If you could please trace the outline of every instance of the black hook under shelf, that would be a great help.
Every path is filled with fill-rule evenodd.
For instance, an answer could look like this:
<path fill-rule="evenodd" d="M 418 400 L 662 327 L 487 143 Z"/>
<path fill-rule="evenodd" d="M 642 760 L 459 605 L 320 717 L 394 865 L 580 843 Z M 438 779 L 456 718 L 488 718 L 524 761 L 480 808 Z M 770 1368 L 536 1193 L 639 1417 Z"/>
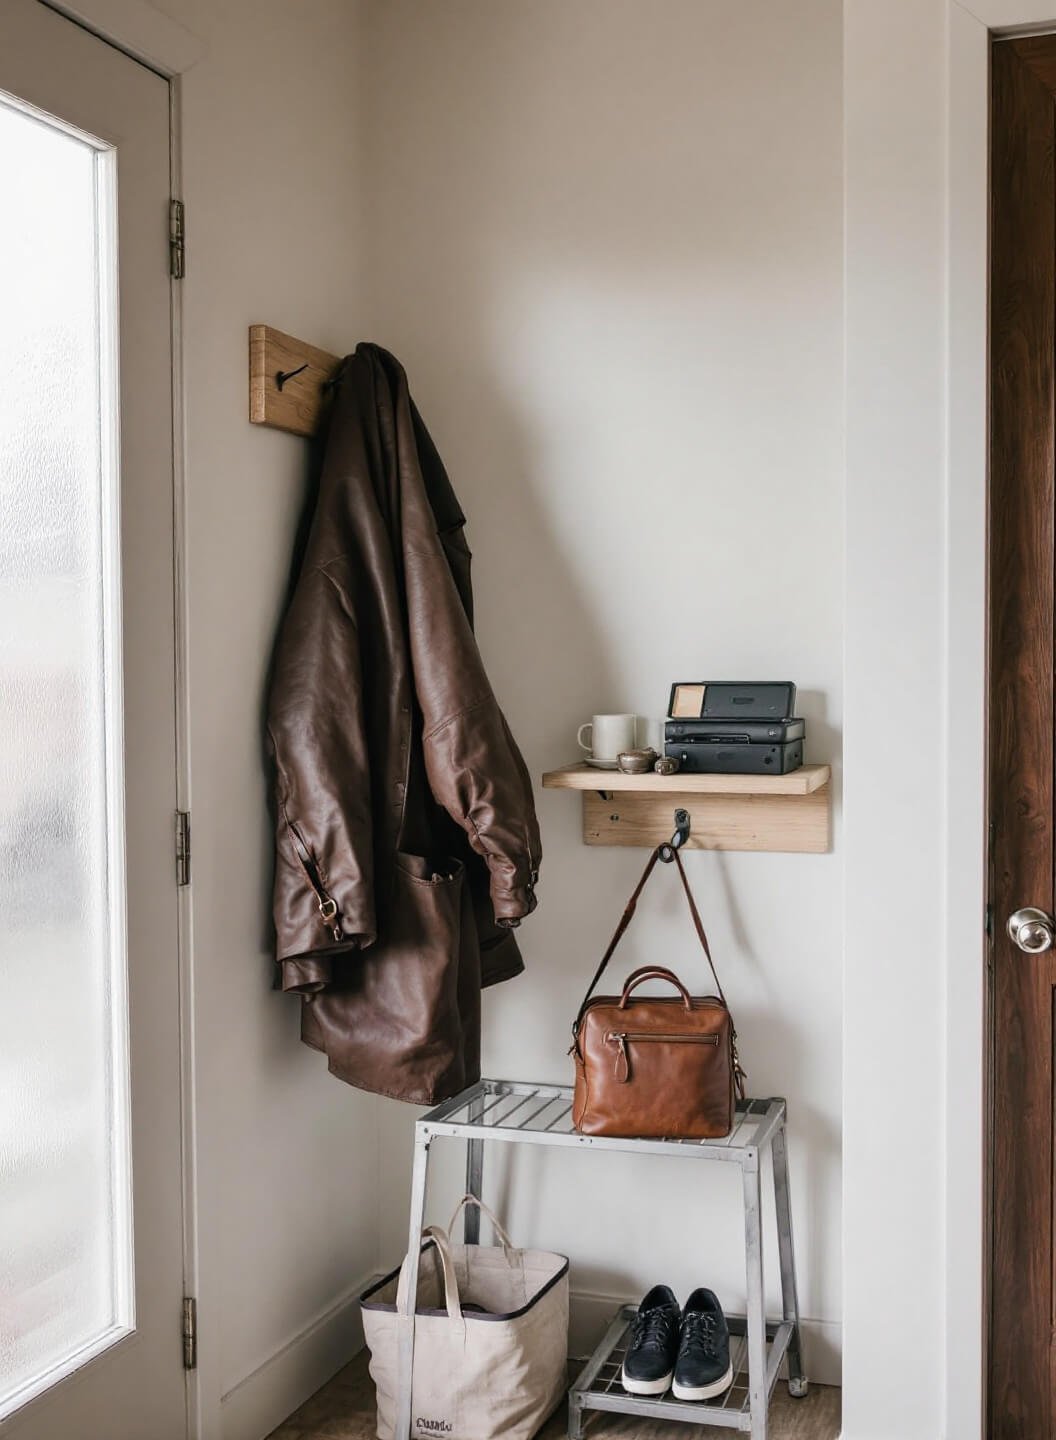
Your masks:
<path fill-rule="evenodd" d="M 685 808 L 677 808 L 674 813 L 675 832 L 670 842 L 660 846 L 660 860 L 669 863 L 674 859 L 675 852 L 686 844 L 690 836 L 690 814 Z"/>

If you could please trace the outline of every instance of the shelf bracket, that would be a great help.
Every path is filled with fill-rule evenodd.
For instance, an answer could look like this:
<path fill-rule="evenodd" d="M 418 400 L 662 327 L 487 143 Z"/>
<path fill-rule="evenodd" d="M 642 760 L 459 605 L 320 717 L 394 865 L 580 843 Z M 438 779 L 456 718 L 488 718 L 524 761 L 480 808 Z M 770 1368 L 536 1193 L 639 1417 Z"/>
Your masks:
<path fill-rule="evenodd" d="M 674 859 L 675 851 L 682 847 L 688 840 L 690 835 L 690 815 L 687 809 L 677 808 L 674 813 L 675 832 L 670 842 L 660 846 L 660 859 L 669 864 Z"/>

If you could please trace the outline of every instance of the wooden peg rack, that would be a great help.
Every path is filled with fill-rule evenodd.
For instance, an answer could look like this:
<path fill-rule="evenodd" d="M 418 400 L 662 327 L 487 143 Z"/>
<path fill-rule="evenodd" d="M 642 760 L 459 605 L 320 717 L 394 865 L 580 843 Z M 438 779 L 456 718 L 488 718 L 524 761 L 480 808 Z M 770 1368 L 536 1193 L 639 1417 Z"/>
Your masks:
<path fill-rule="evenodd" d="M 249 328 L 249 418 L 252 423 L 269 426 L 302 436 L 312 436 L 317 429 L 324 398 L 324 387 L 338 366 L 340 358 L 270 326 L 254 325 Z"/>

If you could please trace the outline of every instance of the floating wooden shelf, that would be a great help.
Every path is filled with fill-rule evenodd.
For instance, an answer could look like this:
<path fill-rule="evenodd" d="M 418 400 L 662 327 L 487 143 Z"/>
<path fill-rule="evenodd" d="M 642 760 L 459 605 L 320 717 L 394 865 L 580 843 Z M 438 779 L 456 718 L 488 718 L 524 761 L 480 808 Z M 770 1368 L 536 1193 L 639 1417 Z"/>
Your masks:
<path fill-rule="evenodd" d="M 830 847 L 830 766 L 822 765 L 805 766 L 787 775 L 648 774 L 630 775 L 579 764 L 544 773 L 542 786 L 582 791 L 584 844 L 652 847 L 672 837 L 674 809 L 683 808 L 690 813 L 689 848 L 727 850 L 825 853 Z"/>
<path fill-rule="evenodd" d="M 808 795 L 829 784 L 830 767 L 826 765 L 808 765 L 786 775 L 735 775 L 678 773 L 672 776 L 662 776 L 652 772 L 641 774 L 625 774 L 617 770 L 610 771 L 582 764 L 575 764 L 544 773 L 542 780 L 544 788 L 561 788 L 615 792 L 632 791 L 657 795 L 679 794 L 764 795 Z"/>

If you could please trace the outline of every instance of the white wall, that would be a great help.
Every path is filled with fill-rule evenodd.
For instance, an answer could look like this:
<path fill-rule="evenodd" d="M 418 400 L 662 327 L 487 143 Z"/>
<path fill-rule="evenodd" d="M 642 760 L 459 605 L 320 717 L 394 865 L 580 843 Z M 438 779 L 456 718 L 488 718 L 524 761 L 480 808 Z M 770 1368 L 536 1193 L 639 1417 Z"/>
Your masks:
<path fill-rule="evenodd" d="M 1033 0 L 845 0 L 847 433 L 847 698 L 846 929 L 857 937 L 845 960 L 845 1440 L 969 1440 L 983 1434 L 983 1170 L 985 623 L 988 26 L 1037 25 L 1054 17 Z M 899 770 L 870 765 L 866 739 L 877 695 L 910 697 L 940 717 L 900 757 Z M 916 1323 L 903 1328 L 888 1323 L 909 1294 Z M 898 1014 L 898 1053 L 911 1063 L 892 1065 L 890 1015 Z"/>
<path fill-rule="evenodd" d="M 378 0 L 368 6 L 366 236 L 369 291 L 358 325 L 399 354 L 470 518 L 482 652 L 534 775 L 576 757 L 575 726 L 597 709 L 662 714 L 673 678 L 791 676 L 799 682 L 812 760 L 841 761 L 841 14 L 837 0 L 796 3 L 604 0 L 495 6 L 484 0 Z M 687 862 L 742 1037 L 752 1092 L 789 1096 L 802 1306 L 810 1324 L 815 1377 L 838 1375 L 840 1272 L 841 854 L 822 856 L 692 854 Z M 727 1301 L 743 1306 L 743 1254 L 737 1181 L 670 1163 L 524 1154 L 484 1188 L 507 1204 L 515 1234 L 569 1251 L 579 1293 L 637 1295 L 649 1282 L 714 1283 Z M 539 910 L 521 930 L 529 973 L 486 996 L 486 1073 L 567 1081 L 568 1023 L 646 857 L 645 851 L 583 848 L 577 797 L 549 791 L 539 796 L 545 851 Z M 614 982 L 646 956 L 672 963 L 699 989 L 708 979 L 670 873 L 660 872 L 614 967 Z M 410 1111 L 384 1106 L 391 1203 L 382 1234 L 385 1259 L 402 1254 Z M 452 1174 L 434 1208 L 442 1216 L 459 1181 Z"/>
<path fill-rule="evenodd" d="M 265 670 L 280 610 L 302 490 L 304 443 L 247 423 L 247 326 L 263 320 L 337 351 L 351 344 L 362 326 L 362 198 L 358 141 L 359 5 L 339 0 L 294 7 L 276 0 L 163 0 L 163 8 L 203 40 L 206 54 L 183 79 L 183 191 L 187 206 L 187 272 L 183 287 L 185 352 L 193 931 L 198 1065 L 200 1385 L 206 1439 L 256 1440 L 344 1359 L 356 1333 L 355 1287 L 375 1268 L 378 1198 L 376 1102 L 332 1080 L 321 1058 L 298 1043 L 298 1003 L 274 992 L 269 900 L 271 848 L 260 735 Z"/>
<path fill-rule="evenodd" d="M 944 492 L 943 5 L 919 0 L 846 1 L 845 10 L 847 331 L 846 908 L 844 1123 L 845 1266 L 853 1281 L 845 1293 L 845 1440 L 934 1439 L 940 1434 L 943 1345 L 942 947 L 943 737 L 941 723 L 900 749 L 898 767 L 874 763 L 876 710 L 906 704 L 943 714 Z M 907 1332 L 891 1320 L 908 1298 L 924 1323 Z M 933 1129 L 926 1119 L 930 1096 L 937 1119 Z"/>

